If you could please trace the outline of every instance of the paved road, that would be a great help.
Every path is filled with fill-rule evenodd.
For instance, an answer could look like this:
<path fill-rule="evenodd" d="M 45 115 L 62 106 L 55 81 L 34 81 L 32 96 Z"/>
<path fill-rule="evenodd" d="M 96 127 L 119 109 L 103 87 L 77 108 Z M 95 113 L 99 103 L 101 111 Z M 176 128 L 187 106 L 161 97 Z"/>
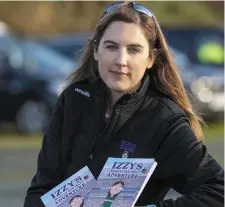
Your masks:
<path fill-rule="evenodd" d="M 0 203 L 0 207 L 6 207 L 17 206 L 15 207 L 23 206 L 23 201 L 25 196 L 26 190 L 30 183 L 30 180 L 34 173 L 36 168 L 36 161 L 38 150 L 34 148 L 29 150 L 20 148 L 13 149 L 0 149 Z M 224 151 L 224 145 L 222 140 L 208 145 L 209 151 L 223 167 L 224 159 L 223 153 Z M 165 197 L 170 198 L 168 197 L 176 198 L 178 195 L 172 191 Z"/>

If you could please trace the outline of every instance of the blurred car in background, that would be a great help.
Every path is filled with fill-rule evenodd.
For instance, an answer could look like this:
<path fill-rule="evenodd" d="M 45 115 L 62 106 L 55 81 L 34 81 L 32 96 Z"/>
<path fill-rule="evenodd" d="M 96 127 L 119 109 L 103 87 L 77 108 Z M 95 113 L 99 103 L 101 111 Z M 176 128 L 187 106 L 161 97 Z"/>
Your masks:
<path fill-rule="evenodd" d="M 163 32 L 168 43 L 168 44 L 182 52 L 186 55 L 192 63 L 202 65 L 208 65 L 216 67 L 220 67 L 224 68 L 224 28 L 220 28 L 214 27 L 216 28 L 207 27 L 203 28 L 197 27 L 192 28 L 192 27 L 167 28 L 163 28 Z"/>
<path fill-rule="evenodd" d="M 210 121 L 219 120 L 223 120 L 224 114 L 224 108 L 225 104 L 224 95 L 224 73 L 223 68 L 204 65 L 193 64 L 188 58 L 185 54 L 174 48 L 171 48 L 172 53 L 174 56 L 174 60 L 177 67 L 182 78 L 185 87 L 187 91 L 191 96 L 191 101 L 193 105 L 204 119 Z"/>
<path fill-rule="evenodd" d="M 72 33 L 73 34 L 67 34 L 58 36 L 50 37 L 52 38 L 47 38 L 41 42 L 43 43 L 43 44 L 55 50 L 65 56 L 69 58 L 74 59 L 77 54 L 79 57 L 79 51 L 81 51 L 83 47 L 87 44 L 88 40 L 89 37 L 90 39 L 91 34 L 87 33 L 80 34 L 76 34 Z"/>
<path fill-rule="evenodd" d="M 51 49 L 37 43 L 28 40 L 24 40 L 10 36 L 0 36 L 0 100 L 1 98 L 0 107 L 0 122 L 14 122 L 19 132 L 32 134 L 33 133 L 43 132 L 48 122 L 49 117 L 60 93 L 61 88 L 66 78 L 75 66 L 74 62 Z"/>
<path fill-rule="evenodd" d="M 196 78 L 192 80 L 191 89 L 192 95 L 194 93 L 195 101 L 200 108 L 200 112 L 204 115 L 203 116 L 210 120 L 219 119 L 223 120 L 224 112 L 224 46 L 224 28 L 213 28 L 209 27 L 203 28 L 194 28 L 188 27 L 186 28 L 163 28 L 163 31 L 167 41 L 168 41 L 169 45 L 185 54 L 191 63 L 189 67 L 193 72 L 195 74 Z"/>

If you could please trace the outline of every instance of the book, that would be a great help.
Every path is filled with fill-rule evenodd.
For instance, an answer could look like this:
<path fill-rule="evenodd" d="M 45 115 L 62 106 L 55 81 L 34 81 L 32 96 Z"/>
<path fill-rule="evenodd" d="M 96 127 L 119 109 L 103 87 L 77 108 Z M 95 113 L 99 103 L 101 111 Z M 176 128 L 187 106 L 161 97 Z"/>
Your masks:
<path fill-rule="evenodd" d="M 108 158 L 97 180 L 96 185 L 92 188 L 86 201 L 84 204 L 84 207 L 133 207 L 151 176 L 157 165 L 154 159 L 145 159 L 137 158 L 139 159 L 131 158 Z"/>
<path fill-rule="evenodd" d="M 86 200 L 91 189 L 95 186 L 96 182 L 96 180 L 87 166 L 85 166 L 80 170 L 64 181 L 42 196 L 41 197 L 42 202 L 43 202 L 46 207 L 81 207 L 84 205 L 84 201 Z"/>

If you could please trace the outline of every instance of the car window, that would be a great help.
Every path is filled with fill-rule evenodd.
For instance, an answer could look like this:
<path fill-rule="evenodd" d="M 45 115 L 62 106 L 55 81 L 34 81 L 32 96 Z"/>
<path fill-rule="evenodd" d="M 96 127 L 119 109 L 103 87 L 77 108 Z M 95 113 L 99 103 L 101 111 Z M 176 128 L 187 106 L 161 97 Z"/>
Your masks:
<path fill-rule="evenodd" d="M 75 66 L 75 62 L 73 62 L 56 52 L 44 46 L 32 43 L 28 43 L 23 45 L 22 49 L 24 54 L 24 62 L 26 69 L 29 73 L 36 73 L 49 75 L 60 74 L 65 74 L 63 75 L 69 74 L 73 70 Z"/>
<path fill-rule="evenodd" d="M 73 59 L 75 59 L 75 57 L 79 56 L 80 53 L 83 47 L 83 45 L 74 45 L 68 46 L 70 45 L 66 45 L 64 46 L 52 46 L 51 48 L 55 50 L 68 58 Z"/>

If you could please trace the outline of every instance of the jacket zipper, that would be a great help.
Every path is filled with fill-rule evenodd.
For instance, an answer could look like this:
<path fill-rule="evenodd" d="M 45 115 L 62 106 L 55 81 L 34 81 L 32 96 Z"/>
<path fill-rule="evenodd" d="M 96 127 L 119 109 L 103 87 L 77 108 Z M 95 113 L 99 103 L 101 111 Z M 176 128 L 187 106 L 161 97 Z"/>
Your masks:
<path fill-rule="evenodd" d="M 107 124 L 101 133 L 98 135 L 99 127 L 100 123 L 99 125 L 100 122 L 98 123 L 97 136 L 94 141 L 93 144 L 93 146 L 91 152 L 89 156 L 90 160 L 93 160 L 94 156 L 93 154 L 94 154 L 95 147 L 96 143 L 104 134 L 108 128 L 111 122 L 111 119 L 115 111 L 115 109 L 118 104 L 119 100 L 117 100 L 117 101 L 112 108 L 112 112 L 111 113 Z M 103 109 L 104 102 L 103 100 L 102 107 Z M 104 111 L 104 115 L 105 117 L 105 113 Z M 110 132 L 111 134 L 112 129 Z"/>
<path fill-rule="evenodd" d="M 108 122 L 103 130 L 96 138 L 93 144 L 93 147 L 90 155 L 89 156 L 90 159 L 93 160 L 94 156 L 93 154 L 95 149 L 96 142 L 104 135 L 110 125 L 112 116 L 113 116 L 114 112 L 114 108 L 113 106 L 112 113 L 110 115 Z M 99 124 L 98 126 L 98 130 L 96 131 L 99 131 Z"/>
<path fill-rule="evenodd" d="M 99 135 L 96 140 L 96 141 L 100 139 L 106 131 L 106 128 L 107 130 L 110 125 L 112 116 L 114 112 L 114 109 L 113 109 L 111 114 L 110 115 L 108 122 L 103 130 Z"/>

